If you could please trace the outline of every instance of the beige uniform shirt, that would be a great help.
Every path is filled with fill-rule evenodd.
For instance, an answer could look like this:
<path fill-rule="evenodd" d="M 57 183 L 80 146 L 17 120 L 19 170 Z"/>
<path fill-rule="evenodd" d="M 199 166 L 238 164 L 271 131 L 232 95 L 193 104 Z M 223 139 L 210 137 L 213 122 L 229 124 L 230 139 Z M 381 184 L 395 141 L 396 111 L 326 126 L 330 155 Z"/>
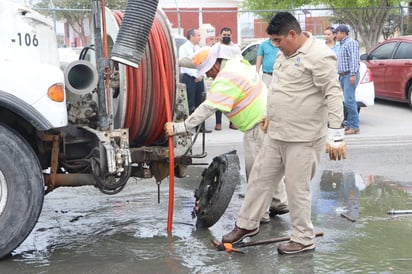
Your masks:
<path fill-rule="evenodd" d="M 270 121 L 268 131 L 269 136 L 274 139 L 293 142 L 304 142 L 316 140 L 326 135 L 328 125 L 332 128 L 340 128 L 343 120 L 343 95 L 336 70 L 336 55 L 322 41 L 316 40 L 313 36 L 309 34 L 309 38 L 295 54 L 287 57 L 281 51 L 278 56 L 274 66 L 274 72 L 268 95 L 267 113 Z"/>

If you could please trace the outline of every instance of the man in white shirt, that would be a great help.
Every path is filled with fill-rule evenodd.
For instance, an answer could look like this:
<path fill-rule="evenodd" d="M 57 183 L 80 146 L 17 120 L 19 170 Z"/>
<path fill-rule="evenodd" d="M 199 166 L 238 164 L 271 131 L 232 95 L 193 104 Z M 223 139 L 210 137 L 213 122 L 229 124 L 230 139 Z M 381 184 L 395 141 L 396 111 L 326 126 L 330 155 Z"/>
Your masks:
<path fill-rule="evenodd" d="M 180 70 L 182 76 L 180 81 L 186 85 L 187 97 L 189 110 L 189 114 L 193 113 L 193 112 L 202 102 L 204 98 L 205 87 L 203 79 L 204 76 L 199 74 L 198 70 L 193 68 L 189 68 L 181 67 Z M 200 48 L 199 44 L 201 39 L 200 30 L 192 28 L 187 31 L 186 38 L 189 40 L 179 47 L 179 58 L 189 57 L 191 58 Z M 209 130 L 204 130 L 202 126 L 202 129 L 207 133 L 212 132 Z"/>
<path fill-rule="evenodd" d="M 186 84 L 187 88 L 188 101 L 189 105 L 189 109 L 190 115 L 194 110 L 201 102 L 201 96 L 204 91 L 203 75 L 199 75 L 198 70 L 193 68 L 180 67 L 180 71 L 182 74 L 182 82 Z M 199 43 L 201 38 L 199 29 L 188 29 L 186 36 L 187 40 L 179 49 L 179 58 L 192 57 L 196 51 L 200 49 Z"/>

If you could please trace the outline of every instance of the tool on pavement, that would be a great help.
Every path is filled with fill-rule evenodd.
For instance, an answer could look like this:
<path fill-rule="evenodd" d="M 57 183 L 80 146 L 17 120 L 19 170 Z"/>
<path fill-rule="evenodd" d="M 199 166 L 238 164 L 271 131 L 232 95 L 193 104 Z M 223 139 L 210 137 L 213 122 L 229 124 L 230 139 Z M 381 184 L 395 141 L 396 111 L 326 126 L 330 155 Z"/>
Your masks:
<path fill-rule="evenodd" d="M 218 251 L 222 251 L 233 252 L 244 254 L 244 252 L 238 249 L 232 247 L 234 246 L 230 243 L 221 243 L 215 240 L 211 240 L 212 244 L 216 247 Z"/>
<path fill-rule="evenodd" d="M 412 210 L 396 210 L 392 209 L 388 211 L 388 214 L 394 215 L 397 214 L 412 214 Z"/>
<path fill-rule="evenodd" d="M 212 240 L 212 244 L 216 247 L 218 251 L 234 252 L 243 254 L 245 253 L 238 249 L 239 248 L 247 247 L 252 246 L 268 244 L 286 241 L 290 241 L 290 237 L 280 237 L 278 238 L 274 238 L 266 240 L 260 240 L 248 242 L 240 242 L 232 244 L 230 243 L 220 243 L 216 240 Z M 325 234 L 322 232 L 318 232 L 314 235 L 317 237 L 321 237 Z"/>

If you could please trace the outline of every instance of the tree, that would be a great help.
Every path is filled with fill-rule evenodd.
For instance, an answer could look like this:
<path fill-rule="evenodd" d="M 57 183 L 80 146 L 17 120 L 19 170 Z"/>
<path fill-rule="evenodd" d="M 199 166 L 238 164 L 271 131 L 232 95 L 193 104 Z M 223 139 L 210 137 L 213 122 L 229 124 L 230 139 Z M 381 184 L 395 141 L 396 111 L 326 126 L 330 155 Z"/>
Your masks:
<path fill-rule="evenodd" d="M 332 10 L 334 14 L 333 23 L 343 23 L 351 26 L 355 34 L 355 38 L 359 37 L 364 44 L 367 51 L 378 43 L 384 26 L 388 19 L 389 15 L 401 12 L 399 0 L 345 0 L 341 1 L 331 0 L 320 0 L 316 1 L 304 0 L 280 0 L 276 1 L 264 0 L 245 0 L 244 7 L 253 10 L 261 10 L 266 12 L 262 13 L 261 17 L 268 19 L 268 16 L 279 10 L 293 10 L 309 5 L 313 6 L 318 5 L 324 6 Z"/>
<path fill-rule="evenodd" d="M 62 21 L 69 25 L 72 30 L 79 36 L 81 40 L 83 45 L 87 45 L 86 35 L 85 30 L 85 24 L 91 17 L 92 0 L 41 0 L 32 5 L 33 7 L 43 14 L 50 17 L 54 17 L 55 20 Z M 104 4 L 109 8 L 115 10 L 124 10 L 127 4 L 127 0 L 113 0 Z"/>

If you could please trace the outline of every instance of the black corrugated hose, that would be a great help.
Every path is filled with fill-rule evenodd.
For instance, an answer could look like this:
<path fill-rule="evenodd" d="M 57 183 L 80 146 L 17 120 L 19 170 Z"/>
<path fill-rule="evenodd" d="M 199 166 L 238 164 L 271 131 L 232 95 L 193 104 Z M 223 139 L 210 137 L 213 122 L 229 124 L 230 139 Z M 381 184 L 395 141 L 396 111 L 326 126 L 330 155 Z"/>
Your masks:
<path fill-rule="evenodd" d="M 127 4 L 123 20 L 114 46 L 111 53 L 111 59 L 118 62 L 137 68 L 140 62 L 145 49 L 148 38 L 154 19 L 158 4 L 158 0 L 129 0 Z"/>

